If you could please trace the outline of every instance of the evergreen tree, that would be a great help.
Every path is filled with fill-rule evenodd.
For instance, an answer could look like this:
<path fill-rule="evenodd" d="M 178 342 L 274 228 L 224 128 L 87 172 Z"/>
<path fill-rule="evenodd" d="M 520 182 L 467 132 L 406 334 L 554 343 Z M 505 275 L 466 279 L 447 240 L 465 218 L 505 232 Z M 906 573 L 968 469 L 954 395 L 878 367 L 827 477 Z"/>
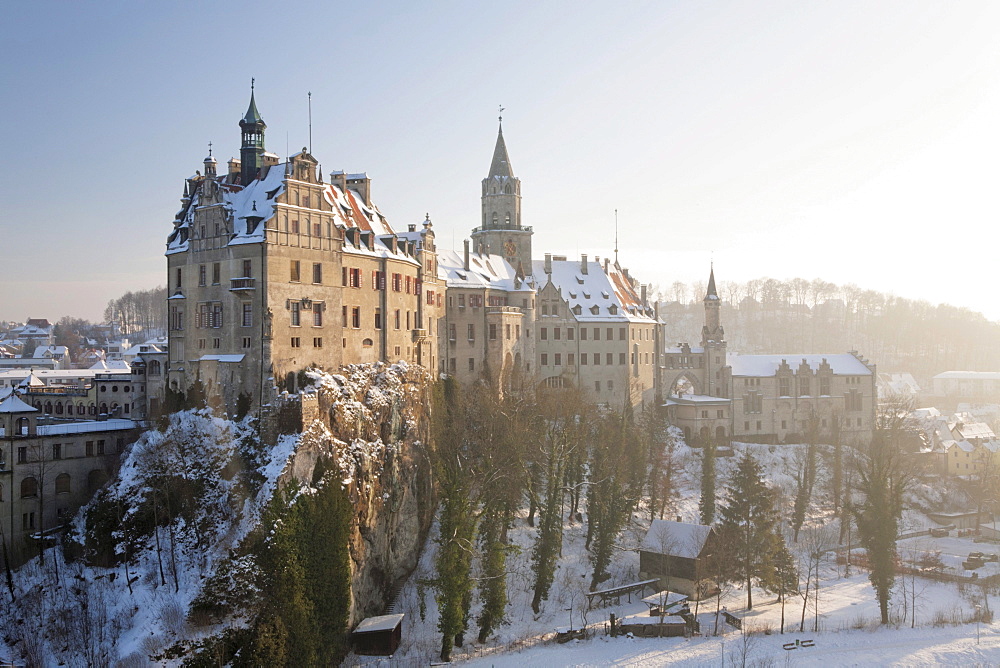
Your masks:
<path fill-rule="evenodd" d="M 702 453 L 701 494 L 699 505 L 700 520 L 703 525 L 712 525 L 715 519 L 716 509 L 716 491 L 715 444 L 710 442 L 704 445 Z"/>
<path fill-rule="evenodd" d="M 777 518 L 773 491 L 764 483 L 761 466 L 747 450 L 740 457 L 728 482 L 722 508 L 719 529 L 723 537 L 723 543 L 731 547 L 731 576 L 746 587 L 748 611 L 752 609 L 752 585 L 757 584 L 770 588 L 774 585 L 774 567 L 776 552 L 785 544 L 777 531 Z"/>
<path fill-rule="evenodd" d="M 869 577 L 876 594 L 879 605 L 882 624 L 889 624 L 889 603 L 895 579 L 895 565 L 897 554 L 896 540 L 899 534 L 899 524 L 903 508 L 903 496 L 913 479 L 913 471 L 905 465 L 901 451 L 885 431 L 879 430 L 867 450 L 858 452 L 855 464 L 857 490 L 863 495 L 863 501 L 851 503 L 850 509 L 855 521 L 860 542 L 867 552 L 870 568 Z"/>

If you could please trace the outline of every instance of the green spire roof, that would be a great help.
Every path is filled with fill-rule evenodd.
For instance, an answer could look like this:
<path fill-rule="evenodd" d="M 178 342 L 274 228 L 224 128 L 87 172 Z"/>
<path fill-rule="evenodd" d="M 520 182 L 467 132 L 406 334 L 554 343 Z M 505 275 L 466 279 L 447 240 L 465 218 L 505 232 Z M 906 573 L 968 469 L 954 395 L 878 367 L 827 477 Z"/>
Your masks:
<path fill-rule="evenodd" d="M 257 109 L 253 91 L 252 91 L 250 103 L 248 109 L 244 118 L 242 119 L 244 123 L 251 124 L 262 124 L 264 123 Z"/>

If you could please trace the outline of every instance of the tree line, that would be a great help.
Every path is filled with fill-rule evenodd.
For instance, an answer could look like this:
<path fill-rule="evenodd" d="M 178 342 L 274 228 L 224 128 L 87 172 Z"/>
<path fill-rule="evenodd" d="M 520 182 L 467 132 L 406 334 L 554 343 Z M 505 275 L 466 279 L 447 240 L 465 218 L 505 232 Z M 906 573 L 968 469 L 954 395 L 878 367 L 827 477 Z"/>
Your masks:
<path fill-rule="evenodd" d="M 718 292 L 723 301 L 722 316 L 731 349 L 747 354 L 789 351 L 804 353 L 839 352 L 856 349 L 887 371 L 909 371 L 922 381 L 946 370 L 994 370 L 1000 367 L 1000 324 L 971 309 L 900 297 L 851 284 L 839 285 L 822 280 L 760 278 L 744 282 L 719 282 Z M 666 342 L 699 341 L 703 315 L 701 300 L 705 293 L 705 283 L 686 284 L 676 281 L 671 287 L 658 289 L 661 316 L 666 323 Z"/>

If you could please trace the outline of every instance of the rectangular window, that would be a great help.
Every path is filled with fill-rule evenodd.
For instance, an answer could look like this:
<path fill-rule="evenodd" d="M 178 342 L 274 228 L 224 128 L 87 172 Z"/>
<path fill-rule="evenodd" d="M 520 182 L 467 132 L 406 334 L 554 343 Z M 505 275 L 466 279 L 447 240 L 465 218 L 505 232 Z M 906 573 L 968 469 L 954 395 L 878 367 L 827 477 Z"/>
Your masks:
<path fill-rule="evenodd" d="M 312 282 L 315 284 L 322 284 L 322 263 L 313 263 L 313 277 Z"/>
<path fill-rule="evenodd" d="M 346 328 L 348 325 L 348 308 L 346 305 L 342 307 L 342 327 Z"/>
<path fill-rule="evenodd" d="M 627 340 L 627 328 L 623 327 L 619 329 L 619 340 Z"/>
<path fill-rule="evenodd" d="M 469 341 L 475 341 L 475 325 L 470 322 L 467 326 L 467 337 Z"/>
<path fill-rule="evenodd" d="M 290 319 L 292 327 L 297 327 L 301 325 L 301 315 L 300 311 L 301 303 L 296 301 L 290 303 L 291 313 Z"/>
<path fill-rule="evenodd" d="M 626 365 L 627 363 L 627 354 L 623 352 L 622 352 L 620 353 L 619 354 L 619 362 L 618 360 L 619 365 Z"/>
<path fill-rule="evenodd" d="M 408 294 L 412 293 L 411 292 L 411 277 L 406 275 L 405 280 L 405 292 Z"/>
<path fill-rule="evenodd" d="M 221 278 L 221 272 L 220 263 L 213 263 L 213 285 L 219 285 Z"/>
<path fill-rule="evenodd" d="M 62 443 L 53 443 L 52 446 L 52 460 L 58 460 L 62 459 Z"/>
<path fill-rule="evenodd" d="M 376 308 L 374 312 L 374 329 L 378 330 L 382 329 L 382 316 L 380 308 Z"/>
<path fill-rule="evenodd" d="M 505 327 L 505 338 L 508 340 L 512 339 L 511 338 L 511 328 L 510 324 L 506 324 Z"/>
<path fill-rule="evenodd" d="M 392 287 L 393 291 L 398 292 L 402 291 L 402 274 L 396 273 L 392 273 Z"/>
<path fill-rule="evenodd" d="M 314 348 L 321 348 L 322 346 L 322 338 L 320 337 L 315 337 L 314 336 L 313 341 Z"/>
<path fill-rule="evenodd" d="M 291 337 L 290 344 L 291 348 L 299 348 L 301 344 L 300 343 L 300 337 Z"/>
<path fill-rule="evenodd" d="M 601 364 L 601 360 L 600 353 L 593 353 L 593 364 L 595 365 L 599 365 Z"/>
<path fill-rule="evenodd" d="M 453 342 L 456 340 L 456 324 L 452 323 L 449 326 L 449 340 Z"/>
<path fill-rule="evenodd" d="M 252 326 L 252 303 L 242 303 L 242 326 L 247 327 Z"/>
<path fill-rule="evenodd" d="M 790 396 L 790 385 L 789 381 L 790 379 L 786 377 L 779 378 L 779 396 Z"/>
<path fill-rule="evenodd" d="M 394 309 L 394 329 L 398 330 L 401 329 L 401 313 L 400 309 Z"/>
<path fill-rule="evenodd" d="M 242 347 L 245 349 L 249 349 L 251 345 L 251 337 L 243 337 L 242 340 Z"/>
<path fill-rule="evenodd" d="M 540 327 L 540 340 L 544 340 L 543 341 L 548 339 L 547 333 L 547 329 L 546 327 L 542 327 L 541 329 Z"/>
<path fill-rule="evenodd" d="M 567 364 L 571 366 L 575 364 L 575 354 L 573 353 L 568 353 L 567 356 Z"/>
<path fill-rule="evenodd" d="M 182 268 L 176 268 L 175 273 L 175 287 L 179 290 L 182 286 Z"/>
<path fill-rule="evenodd" d="M 252 277 L 252 262 L 248 259 L 244 259 L 242 262 L 242 271 L 243 277 Z"/>
<path fill-rule="evenodd" d="M 595 392 L 600 392 L 601 390 L 601 383 L 599 380 L 595 380 L 594 383 L 595 388 Z"/>
<path fill-rule="evenodd" d="M 587 328 L 581 326 L 580 331 L 580 340 L 583 341 L 587 340 L 587 332 L 588 332 Z"/>
<path fill-rule="evenodd" d="M 458 298 L 458 307 L 461 308 L 465 308 L 465 295 L 459 293 Z"/>
<path fill-rule="evenodd" d="M 613 364 L 613 353 L 606 353 L 606 357 L 605 362 L 608 366 Z"/>
<path fill-rule="evenodd" d="M 571 341 L 575 339 L 575 329 L 571 327 L 570 327 L 568 328 L 567 329 L 567 340 Z"/>
<path fill-rule="evenodd" d="M 475 362 L 474 358 L 468 358 L 468 369 L 470 372 L 475 371 Z"/>
<path fill-rule="evenodd" d="M 561 338 L 561 328 L 557 327 L 553 329 L 553 335 L 555 340 L 560 340 Z"/>
<path fill-rule="evenodd" d="M 580 362 L 581 366 L 587 365 L 588 363 L 588 357 L 587 353 L 581 353 L 580 358 Z"/>
<path fill-rule="evenodd" d="M 561 366 L 562 362 L 560 353 L 555 353 L 554 356 L 554 362 L 555 366 Z"/>
<path fill-rule="evenodd" d="M 541 353 L 540 357 L 541 365 L 543 366 L 547 366 L 548 364 L 548 355 L 545 353 Z"/>
<path fill-rule="evenodd" d="M 489 326 L 489 339 L 494 342 L 497 338 L 497 328 L 496 324 L 491 323 Z"/>
<path fill-rule="evenodd" d="M 799 396 L 808 396 L 811 394 L 810 389 L 810 378 L 806 376 L 799 376 Z"/>
<path fill-rule="evenodd" d="M 213 338 L 213 349 L 219 349 L 221 346 L 221 339 L 219 338 Z"/>
<path fill-rule="evenodd" d="M 318 303 L 313 303 L 313 327 L 323 327 L 323 305 Z"/>
<path fill-rule="evenodd" d="M 613 340 L 614 336 L 614 332 L 613 328 L 609 327 L 606 332 L 606 339 L 609 341 Z"/>
<path fill-rule="evenodd" d="M 313 224 L 313 236 L 319 237 L 322 233 L 321 223 L 317 222 Z M 308 196 L 307 201 L 306 206 L 308 206 Z"/>
<path fill-rule="evenodd" d="M 35 512 L 22 513 L 22 530 L 31 530 L 35 528 Z"/>
<path fill-rule="evenodd" d="M 299 260 L 292 260 L 290 264 L 290 282 L 300 282 L 300 268 L 301 264 Z"/>
<path fill-rule="evenodd" d="M 594 326 L 593 331 L 593 340 L 596 341 L 600 340 L 600 328 Z"/>
<path fill-rule="evenodd" d="M 819 394 L 825 396 L 830 396 L 830 378 L 825 376 L 820 378 L 819 384 L 820 390 Z"/>
<path fill-rule="evenodd" d="M 205 265 L 199 265 L 199 280 L 198 285 L 201 287 L 205 286 L 207 282 L 207 269 Z"/>
<path fill-rule="evenodd" d="M 94 441 L 86 441 L 85 446 L 85 453 L 88 457 L 94 455 Z"/>
<path fill-rule="evenodd" d="M 97 440 L 97 455 L 105 455 L 105 440 Z"/>
<path fill-rule="evenodd" d="M 223 306 L 220 302 L 212 305 L 212 322 L 211 326 L 214 328 L 221 328 L 223 325 Z"/>
<path fill-rule="evenodd" d="M 361 312 L 360 307 L 356 306 L 352 308 L 352 327 L 356 329 L 360 329 L 361 325 Z"/>
<path fill-rule="evenodd" d="M 349 273 L 349 283 L 350 287 L 359 288 L 361 287 L 362 279 L 362 273 L 360 268 L 350 268 Z"/>

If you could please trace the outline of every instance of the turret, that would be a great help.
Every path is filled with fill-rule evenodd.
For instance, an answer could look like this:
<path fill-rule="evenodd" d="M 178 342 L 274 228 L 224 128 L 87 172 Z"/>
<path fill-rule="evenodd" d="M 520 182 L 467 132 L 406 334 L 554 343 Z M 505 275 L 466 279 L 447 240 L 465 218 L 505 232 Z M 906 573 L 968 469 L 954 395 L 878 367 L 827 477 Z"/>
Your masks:
<path fill-rule="evenodd" d="M 250 104 L 246 113 L 239 123 L 241 130 L 241 183 L 245 185 L 253 181 L 257 176 L 263 165 L 263 155 L 265 151 L 264 142 L 264 132 L 266 126 L 257 109 L 255 102 L 253 80 Z"/>

